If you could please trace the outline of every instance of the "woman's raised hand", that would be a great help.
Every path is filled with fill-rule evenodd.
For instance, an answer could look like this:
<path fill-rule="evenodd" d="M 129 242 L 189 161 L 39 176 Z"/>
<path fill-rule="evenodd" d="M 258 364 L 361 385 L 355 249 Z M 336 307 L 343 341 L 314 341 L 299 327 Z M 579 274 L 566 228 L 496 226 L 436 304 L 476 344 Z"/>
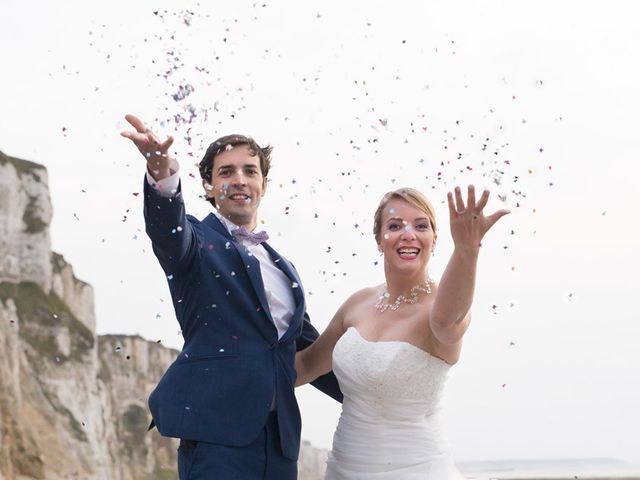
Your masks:
<path fill-rule="evenodd" d="M 489 199 L 489 190 L 484 190 L 480 199 L 476 202 L 474 185 L 468 186 L 468 195 L 466 207 L 462 195 L 460 187 L 455 187 L 455 200 L 452 193 L 448 192 L 447 196 L 450 216 L 450 225 L 452 237 L 456 248 L 469 249 L 478 249 L 485 234 L 500 218 L 509 213 L 509 210 L 503 209 L 497 211 L 489 216 L 485 216 L 483 211 Z"/>

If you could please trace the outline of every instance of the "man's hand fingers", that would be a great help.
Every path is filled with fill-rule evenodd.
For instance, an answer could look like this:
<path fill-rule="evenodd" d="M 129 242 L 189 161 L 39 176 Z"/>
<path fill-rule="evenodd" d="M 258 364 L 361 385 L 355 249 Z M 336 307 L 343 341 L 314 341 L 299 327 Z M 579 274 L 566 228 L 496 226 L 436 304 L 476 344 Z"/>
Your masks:
<path fill-rule="evenodd" d="M 125 120 L 135 128 L 137 132 L 141 133 L 145 133 L 147 130 L 144 124 L 140 119 L 133 115 L 129 114 L 125 115 Z"/>
<path fill-rule="evenodd" d="M 147 134 L 127 131 L 123 131 L 125 132 L 121 132 L 121 137 L 122 136 L 131 140 L 139 147 L 150 143 L 149 139 Z"/>
<path fill-rule="evenodd" d="M 159 147 L 160 151 L 165 152 L 167 152 L 170 147 L 173 143 L 174 139 L 172 136 L 169 136 Z"/>

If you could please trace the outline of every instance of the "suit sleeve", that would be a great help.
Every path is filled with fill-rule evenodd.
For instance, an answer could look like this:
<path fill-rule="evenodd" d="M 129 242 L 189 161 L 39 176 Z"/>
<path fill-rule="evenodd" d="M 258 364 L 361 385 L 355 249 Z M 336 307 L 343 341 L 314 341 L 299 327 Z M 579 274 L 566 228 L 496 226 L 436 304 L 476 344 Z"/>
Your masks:
<path fill-rule="evenodd" d="M 343 395 L 341 391 L 336 377 L 332 371 L 319 377 L 310 384 L 342 404 L 343 399 Z M 319 336 L 318 331 L 314 328 L 310 322 L 309 315 L 305 312 L 303 323 L 303 330 L 301 335 L 296 341 L 296 352 L 304 349 L 311 345 Z"/>
<path fill-rule="evenodd" d="M 169 197 L 159 195 L 157 191 L 144 180 L 144 215 L 146 231 L 152 242 L 154 252 L 165 272 L 169 275 L 185 269 L 192 265 L 197 254 L 197 241 L 195 229 L 187 219 L 180 184 L 175 194 Z"/>

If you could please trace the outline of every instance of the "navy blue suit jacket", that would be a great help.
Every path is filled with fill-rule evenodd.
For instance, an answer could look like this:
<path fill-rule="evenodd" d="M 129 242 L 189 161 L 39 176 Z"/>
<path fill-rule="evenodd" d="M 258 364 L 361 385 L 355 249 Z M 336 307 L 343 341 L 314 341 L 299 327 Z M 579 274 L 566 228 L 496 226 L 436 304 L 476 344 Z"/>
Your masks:
<path fill-rule="evenodd" d="M 301 282 L 293 265 L 264 242 L 263 245 L 275 263 L 290 279 L 296 304 L 289 328 L 281 340 L 273 322 L 265 294 L 258 260 L 232 238 L 227 229 L 214 214 L 209 214 L 202 222 L 186 214 L 180 189 L 172 198 L 161 197 L 145 180 L 144 211 L 147 232 L 152 241 L 153 249 L 167 277 L 176 314 L 184 339 L 184 346 L 178 357 L 168 369 L 150 396 L 149 405 L 155 424 L 162 435 L 233 446 L 245 446 L 255 440 L 264 426 L 275 394 L 282 450 L 285 457 L 296 460 L 299 452 L 301 424 L 300 414 L 294 392 L 295 378 L 294 359 L 296 351 L 308 347 L 319 335 L 309 322 Z M 339 401 L 343 399 L 334 375 L 330 373 L 313 382 L 315 386 Z"/>

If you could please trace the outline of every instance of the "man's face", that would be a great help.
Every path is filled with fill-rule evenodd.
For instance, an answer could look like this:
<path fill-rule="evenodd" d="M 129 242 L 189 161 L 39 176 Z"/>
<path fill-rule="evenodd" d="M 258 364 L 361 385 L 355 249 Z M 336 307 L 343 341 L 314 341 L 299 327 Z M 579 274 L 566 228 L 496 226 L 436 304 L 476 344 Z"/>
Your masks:
<path fill-rule="evenodd" d="M 212 172 L 212 181 L 210 186 L 204 179 L 203 184 L 208 198 L 214 198 L 219 213 L 237 225 L 244 226 L 250 230 L 255 228 L 257 220 L 257 210 L 261 200 L 265 193 L 267 184 L 266 178 L 262 175 L 259 156 L 251 156 L 251 151 L 247 145 L 238 145 L 233 148 L 229 147 L 214 157 Z"/>

